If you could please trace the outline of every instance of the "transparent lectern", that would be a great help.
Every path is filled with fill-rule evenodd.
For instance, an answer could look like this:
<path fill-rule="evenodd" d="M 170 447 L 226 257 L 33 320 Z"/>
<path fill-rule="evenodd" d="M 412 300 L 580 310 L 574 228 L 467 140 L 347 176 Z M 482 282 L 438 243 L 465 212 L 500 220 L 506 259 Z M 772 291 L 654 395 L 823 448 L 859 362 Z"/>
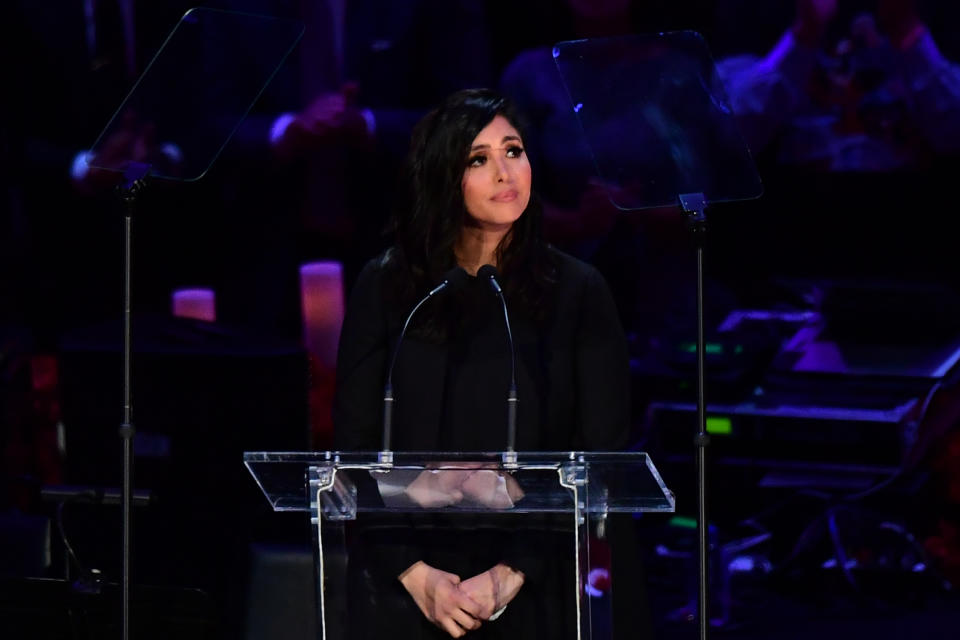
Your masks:
<path fill-rule="evenodd" d="M 587 575 L 603 563 L 601 552 L 590 553 L 602 541 L 608 516 L 619 513 L 673 512 L 674 498 L 645 452 L 545 452 L 506 454 L 498 453 L 394 453 L 392 463 L 379 463 L 378 453 L 303 452 L 246 452 L 244 462 L 275 511 L 301 511 L 310 513 L 314 542 L 320 638 L 336 640 L 350 636 L 351 615 L 348 609 L 348 544 L 351 526 L 359 527 L 368 519 L 380 525 L 395 518 L 393 526 L 402 527 L 417 513 L 452 524 L 463 518 L 468 531 L 481 515 L 488 522 L 565 521 L 571 555 L 568 602 L 575 603 L 569 637 L 602 639 L 610 636 L 608 587 L 591 583 Z"/>

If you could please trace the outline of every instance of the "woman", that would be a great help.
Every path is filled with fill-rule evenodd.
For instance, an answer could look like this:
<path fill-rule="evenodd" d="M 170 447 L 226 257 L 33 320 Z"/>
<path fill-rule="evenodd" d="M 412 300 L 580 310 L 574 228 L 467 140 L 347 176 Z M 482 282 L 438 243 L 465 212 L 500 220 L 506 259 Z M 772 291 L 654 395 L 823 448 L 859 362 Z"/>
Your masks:
<path fill-rule="evenodd" d="M 630 419 L 626 344 L 609 291 L 601 276 L 591 267 L 546 245 L 540 237 L 541 209 L 531 190 L 531 174 L 517 115 L 511 103 L 492 91 L 480 89 L 456 92 L 422 120 L 415 129 L 406 167 L 405 192 L 394 218 L 395 246 L 363 268 L 352 293 L 341 335 L 334 416 L 337 448 L 372 451 L 380 449 L 383 389 L 390 356 L 409 310 L 457 264 L 472 275 L 488 263 L 498 270 L 509 310 L 517 359 L 518 412 L 516 449 L 522 451 L 609 449 L 621 445 Z M 562 588 L 573 567 L 557 560 L 572 558 L 569 533 L 545 534 L 525 527 L 531 519 L 508 521 L 511 516 L 498 515 L 495 527 L 471 520 L 469 531 L 438 527 L 435 519 L 414 524 L 402 532 L 375 527 L 361 528 L 351 556 L 352 600 L 391 589 L 407 613 L 376 614 L 390 621 L 380 632 L 406 630 L 411 610 L 420 620 L 418 632 L 425 638 L 438 628 L 442 636 L 566 637 L 572 630 L 568 614 L 555 614 L 571 590 Z M 460 290 L 432 297 L 416 314 L 401 347 L 392 376 L 395 401 L 393 448 L 399 451 L 503 451 L 506 443 L 506 406 L 511 364 L 502 308 L 487 283 L 472 277 Z M 489 618 L 511 604 L 495 622 Z"/>

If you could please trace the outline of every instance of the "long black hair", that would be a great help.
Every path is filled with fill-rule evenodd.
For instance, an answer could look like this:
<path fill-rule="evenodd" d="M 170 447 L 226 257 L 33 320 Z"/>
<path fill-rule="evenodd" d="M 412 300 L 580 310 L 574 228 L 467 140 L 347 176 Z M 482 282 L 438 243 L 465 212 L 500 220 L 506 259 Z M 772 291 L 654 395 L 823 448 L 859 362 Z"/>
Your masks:
<path fill-rule="evenodd" d="M 468 217 L 462 190 L 462 182 L 472 144 L 478 134 L 498 115 L 503 116 L 523 136 L 523 120 L 510 100 L 489 89 L 467 89 L 452 94 L 418 123 L 413 132 L 410 148 L 401 177 L 400 193 L 391 223 L 395 244 L 385 256 L 390 275 L 387 280 L 390 297 L 403 308 L 411 305 L 441 281 L 443 274 L 456 265 L 454 250 Z M 554 280 L 554 268 L 541 236 L 542 206 L 534 193 L 528 205 L 497 248 L 498 269 L 505 279 L 505 293 L 513 304 L 540 320 L 547 309 L 543 300 Z M 440 313 L 423 313 L 423 318 L 440 317 L 438 321 L 426 321 L 419 332 L 443 339 L 452 328 L 449 305 L 440 305 Z"/>

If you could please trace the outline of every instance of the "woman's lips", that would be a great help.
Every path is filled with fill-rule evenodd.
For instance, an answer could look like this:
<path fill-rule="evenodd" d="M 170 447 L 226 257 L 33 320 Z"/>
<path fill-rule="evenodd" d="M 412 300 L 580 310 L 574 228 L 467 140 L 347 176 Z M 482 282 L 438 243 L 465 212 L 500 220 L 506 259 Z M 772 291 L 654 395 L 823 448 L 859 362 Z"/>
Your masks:
<path fill-rule="evenodd" d="M 490 199 L 496 202 L 511 202 L 517 199 L 518 195 L 518 191 L 510 189 L 497 194 Z"/>

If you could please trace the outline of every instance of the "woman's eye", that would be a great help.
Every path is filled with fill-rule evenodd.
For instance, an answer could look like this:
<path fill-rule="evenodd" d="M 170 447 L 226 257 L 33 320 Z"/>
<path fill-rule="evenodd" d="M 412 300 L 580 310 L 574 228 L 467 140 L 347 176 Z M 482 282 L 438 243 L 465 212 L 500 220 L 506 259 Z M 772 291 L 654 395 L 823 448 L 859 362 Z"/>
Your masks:
<path fill-rule="evenodd" d="M 472 156 L 468 161 L 468 167 L 478 167 L 483 165 L 486 161 L 486 157 L 482 155 Z"/>
<path fill-rule="evenodd" d="M 523 148 L 517 145 L 507 147 L 506 156 L 510 158 L 518 158 L 522 156 L 524 152 Z"/>

